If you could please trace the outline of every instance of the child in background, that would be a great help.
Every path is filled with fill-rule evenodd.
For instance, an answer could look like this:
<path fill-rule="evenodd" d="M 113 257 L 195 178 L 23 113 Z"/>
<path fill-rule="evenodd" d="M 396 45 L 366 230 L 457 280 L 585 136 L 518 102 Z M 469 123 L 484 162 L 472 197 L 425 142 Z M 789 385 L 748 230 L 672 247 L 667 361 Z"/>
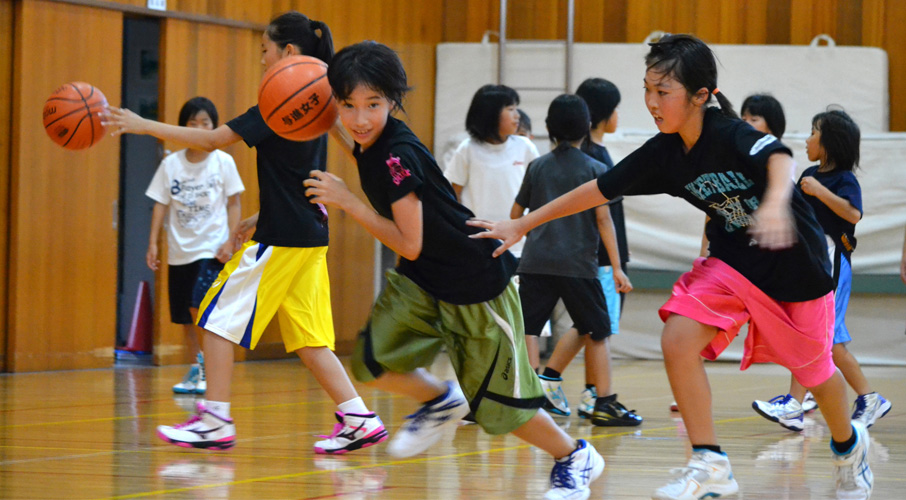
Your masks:
<path fill-rule="evenodd" d="M 613 259 L 618 260 L 613 224 L 607 206 L 602 206 L 555 221 L 530 233 L 518 269 L 526 335 L 538 337 L 560 298 L 576 327 L 558 342 L 551 359 L 564 357 L 563 352 L 568 351 L 573 357 L 584 344 L 589 377 L 601 396 L 593 403 L 592 422 L 596 425 L 639 425 L 642 419 L 621 405 L 611 391 L 610 357 L 607 339 L 611 334 L 611 323 L 602 284 L 598 279 L 598 249 L 604 239 Z M 588 137 L 591 118 L 585 101 L 577 95 L 560 95 L 550 105 L 546 122 L 549 136 L 556 146 L 552 152 L 542 156 L 531 164 L 512 208 L 511 218 L 520 218 L 527 207 L 531 211 L 603 173 L 606 167 L 578 149 Z M 549 365 L 539 377 L 548 399 L 553 405 L 552 411 L 562 415 L 569 415 L 569 409 L 562 392 L 560 372 L 554 372 Z M 617 276 L 621 289 L 629 282 L 618 267 Z"/>
<path fill-rule="evenodd" d="M 769 94 L 754 94 L 747 97 L 743 102 L 740 113 L 740 117 L 758 131 L 772 135 L 778 139 L 782 139 L 785 131 L 785 115 L 782 106 L 778 100 Z"/>
<path fill-rule="evenodd" d="M 521 118 L 517 109 L 519 97 L 516 91 L 506 86 L 489 84 L 481 87 L 474 95 L 467 114 L 465 125 L 470 137 L 466 139 L 459 145 L 446 165 L 444 175 L 451 183 L 459 201 L 477 217 L 489 220 L 497 220 L 508 216 L 510 208 L 524 176 L 527 165 L 539 155 L 537 148 L 529 139 L 517 134 Z M 521 243 L 510 249 L 515 256 L 520 257 Z"/>
<path fill-rule="evenodd" d="M 519 108 L 517 110 L 519 114 L 519 125 L 516 132 L 516 135 L 522 136 L 527 138 L 531 140 L 535 139 L 532 133 L 532 123 L 530 118 L 526 112 Z"/>
<path fill-rule="evenodd" d="M 646 58 L 645 103 L 660 132 L 619 163 L 614 169 L 521 218 L 496 222 L 470 221 L 470 225 L 490 230 L 473 237 L 499 239 L 505 243 L 493 253 L 497 256 L 526 233 L 551 220 L 587 210 L 622 195 L 670 194 L 684 199 L 711 217 L 707 227 L 711 256 L 697 259 L 692 270 L 679 278 L 667 303 L 658 311 L 665 325 L 661 341 L 667 374 L 692 446 L 692 457 L 671 482 L 653 492 L 654 500 L 692 500 L 734 494 L 739 490 L 726 453 L 718 446 L 710 387 L 701 356 L 713 359 L 727 347 L 744 323 L 749 323 L 742 369 L 754 362 L 775 362 L 789 368 L 797 379 L 814 393 L 830 430 L 835 482 L 838 498 L 869 498 L 874 480 L 868 463 L 869 435 L 863 423 L 851 419 L 847 409 L 845 381 L 833 363 L 831 352 L 834 284 L 824 236 L 811 208 L 790 181 L 793 165 L 790 151 L 772 136 L 757 131 L 737 118 L 728 99 L 718 90 L 716 62 L 710 48 L 692 35 L 667 35 L 652 44 Z M 721 109 L 706 106 L 716 96 Z"/>
<path fill-rule="evenodd" d="M 882 396 L 872 390 L 858 362 L 846 346 L 851 340 L 845 321 L 852 283 L 851 254 L 856 245 L 855 226 L 862 216 L 862 201 L 860 185 L 853 172 L 858 165 L 860 145 L 860 130 L 847 113 L 838 109 L 816 114 L 812 121 L 811 135 L 806 139 L 806 150 L 809 160 L 820 164 L 808 168 L 802 173 L 797 186 L 812 207 L 826 237 L 836 285 L 835 300 L 835 321 L 832 353 L 834 363 L 857 394 L 852 419 L 870 428 L 877 420 L 888 413 L 892 405 Z M 804 400 L 806 389 L 792 377 L 789 394 L 775 397 L 769 401 L 754 401 L 752 406 L 760 415 L 793 431 L 803 431 Z"/>
<path fill-rule="evenodd" d="M 556 459 L 545 499 L 588 499 L 590 483 L 602 473 L 605 462 L 589 443 L 568 437 L 540 407 L 545 397 L 525 354 L 519 300 L 511 278 L 517 261 L 509 251 L 496 260 L 490 254 L 500 243 L 469 238 L 476 230 L 465 223 L 474 215 L 456 201 L 455 192 L 429 152 L 405 124 L 390 113 L 402 108 L 402 98 L 409 89 L 400 58 L 390 48 L 375 42 L 361 42 L 338 52 L 327 72 L 338 103 L 341 122 L 356 142 L 354 150 L 361 186 L 371 205 L 361 202 L 337 176 L 315 170 L 305 184 L 311 199 L 341 209 L 400 256 L 396 269 L 387 272 L 387 285 L 373 306 L 370 319 L 358 339 L 352 362 L 355 377 L 371 386 L 410 397 L 424 404 L 397 431 L 387 450 L 395 458 L 421 454 L 439 440 L 444 427 L 453 426 L 472 409 L 478 425 L 491 434 L 511 433 L 548 452 Z M 424 369 L 442 348 L 446 347 L 462 389 L 451 382 L 443 383 Z"/>
<path fill-rule="evenodd" d="M 167 232 L 169 301 L 171 322 L 183 325 L 187 347 L 196 360 L 182 381 L 173 386 L 173 392 L 181 394 L 205 394 L 206 386 L 203 353 L 199 344 L 200 330 L 194 323 L 202 299 L 226 261 L 232 256 L 233 248 L 230 236 L 241 218 L 240 194 L 245 190 L 232 157 L 221 150 L 208 151 L 194 148 L 188 148 L 169 155 L 162 160 L 145 194 L 156 202 L 153 208 L 146 262 L 150 269 L 157 271 L 160 265 L 158 243 L 165 216 L 169 215 Z M 186 102 L 179 111 L 178 126 L 211 130 L 218 126 L 218 113 L 213 103 L 205 97 L 195 97 Z"/>
<path fill-rule="evenodd" d="M 207 357 L 207 402 L 197 404 L 197 414 L 183 424 L 158 427 L 158 437 L 177 446 L 223 450 L 235 445 L 236 428 L 230 414 L 230 392 L 235 344 L 253 350 L 272 317 L 277 315 L 287 352 L 295 351 L 338 407 L 333 433 L 314 444 L 315 453 L 340 454 L 381 443 L 388 435 L 378 415 L 368 410 L 333 351 L 335 345 L 326 257 L 329 239 L 326 208 L 309 202 L 304 193 L 303 181 L 312 170 L 326 170 L 326 135 L 312 141 L 298 142 L 279 137 L 265 124 L 257 105 L 213 131 L 173 126 L 145 119 L 125 109 L 109 108 L 104 124 L 115 134 L 140 133 L 206 150 L 217 149 L 241 141 L 256 149 L 261 212 L 241 221 L 230 239 L 241 245 L 211 287 L 202 304 L 198 324 L 206 329 L 204 346 Z M 310 55 L 330 64 L 334 51 L 329 26 L 293 10 L 275 17 L 262 35 L 261 50 L 264 70 L 291 55 Z"/>

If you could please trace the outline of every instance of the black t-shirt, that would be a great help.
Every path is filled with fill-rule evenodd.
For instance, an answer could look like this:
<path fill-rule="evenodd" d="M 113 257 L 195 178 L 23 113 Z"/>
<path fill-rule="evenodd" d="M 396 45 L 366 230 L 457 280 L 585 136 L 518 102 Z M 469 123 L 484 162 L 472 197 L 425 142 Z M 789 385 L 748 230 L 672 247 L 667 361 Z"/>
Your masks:
<path fill-rule="evenodd" d="M 746 232 L 753 221 L 751 215 L 758 207 L 767 185 L 767 163 L 770 155 L 779 152 L 789 155 L 791 151 L 773 137 L 757 131 L 743 122 L 725 117 L 715 107 L 706 110 L 701 137 L 687 154 L 679 134 L 658 134 L 608 172 L 598 177 L 598 187 L 606 198 L 611 199 L 620 195 L 667 194 L 682 198 L 709 215 L 706 234 L 710 242 L 710 254 L 724 261 L 769 296 L 778 301 L 796 302 L 811 300 L 825 295 L 835 288 L 823 232 L 815 217 L 814 212 L 798 190 L 792 189 L 791 209 L 795 221 L 797 241 L 791 248 L 775 251 L 763 250 Z"/>
<path fill-rule="evenodd" d="M 258 106 L 254 106 L 245 113 L 229 121 L 226 125 L 242 138 L 248 146 L 256 148 L 260 206 L 260 213 L 253 240 L 263 244 L 286 247 L 313 247 L 328 246 L 329 238 L 326 211 L 320 204 L 311 204 L 304 194 L 304 181 L 312 170 L 326 171 L 326 135 L 311 141 L 301 142 L 291 141 L 278 136 L 267 126 L 260 113 Z"/>
<path fill-rule="evenodd" d="M 861 187 L 852 171 L 843 171 L 819 172 L 817 166 L 813 166 L 806 169 L 800 177 L 799 182 L 805 177 L 813 177 L 834 194 L 846 200 L 861 213 L 862 209 Z M 848 256 L 852 253 L 840 242 L 844 234 L 850 242 L 852 249 L 855 245 L 855 225 L 847 221 L 836 214 L 826 205 L 816 197 L 803 193 L 804 198 L 812 207 L 815 212 L 816 217 L 824 232 L 834 240 L 836 248 Z M 797 189 L 801 190 L 801 186 L 797 182 Z"/>
<path fill-rule="evenodd" d="M 482 229 L 466 225 L 467 220 L 474 217 L 473 213 L 456 201 L 455 193 L 428 150 L 402 121 L 389 116 L 387 124 L 378 140 L 363 153 L 357 144 L 354 153 L 358 166 L 361 185 L 372 206 L 383 217 L 393 220 L 392 204 L 413 192 L 420 198 L 423 212 L 423 246 L 419 256 L 414 262 L 401 257 L 396 270 L 437 299 L 454 304 L 473 304 L 491 300 L 503 292 L 516 268 L 516 259 L 509 251 L 497 258 L 492 257 L 493 251 L 501 244 L 498 240 L 468 238 Z"/>
<path fill-rule="evenodd" d="M 629 255 L 628 244 L 626 235 L 624 210 L 622 202 L 622 195 L 608 202 L 608 205 L 615 229 L 618 252 L 624 268 L 629 259 Z M 605 172 L 613 168 L 614 164 L 606 147 L 587 141 L 583 145 L 582 150 L 588 155 L 605 165 Z M 610 266 L 611 263 L 605 247 L 602 242 L 599 246 L 598 251 L 598 266 Z"/>

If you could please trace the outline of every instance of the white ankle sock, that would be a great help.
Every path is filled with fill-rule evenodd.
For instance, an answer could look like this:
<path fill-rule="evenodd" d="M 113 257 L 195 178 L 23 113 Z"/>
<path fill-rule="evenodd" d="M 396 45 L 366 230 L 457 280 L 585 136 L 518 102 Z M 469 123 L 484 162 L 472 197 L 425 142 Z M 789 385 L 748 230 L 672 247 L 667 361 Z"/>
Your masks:
<path fill-rule="evenodd" d="M 343 414 L 348 413 L 362 415 L 370 413 L 370 412 L 361 397 L 357 397 L 344 402 L 339 404 L 338 408 Z"/>
<path fill-rule="evenodd" d="M 208 411 L 219 417 L 223 419 L 230 419 L 230 402 L 222 402 L 206 400 L 204 404 Z"/>

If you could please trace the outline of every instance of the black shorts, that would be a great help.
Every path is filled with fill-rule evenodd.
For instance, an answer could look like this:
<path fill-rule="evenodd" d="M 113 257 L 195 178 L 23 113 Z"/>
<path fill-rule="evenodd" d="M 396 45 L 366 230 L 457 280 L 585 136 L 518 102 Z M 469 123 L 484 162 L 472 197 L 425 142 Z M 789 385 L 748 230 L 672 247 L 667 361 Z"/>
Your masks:
<path fill-rule="evenodd" d="M 223 267 L 223 263 L 214 258 L 209 259 L 201 259 L 185 265 L 168 265 L 169 290 L 169 298 L 171 322 L 177 324 L 192 324 L 193 320 L 190 309 L 199 307 L 207 291 Z"/>
<path fill-rule="evenodd" d="M 580 334 L 590 334 L 593 340 L 603 340 L 611 335 L 610 318 L 607 310 L 606 301 L 600 282 L 595 278 L 579 278 L 540 274 L 523 273 L 519 275 L 520 281 L 520 291 L 526 335 L 540 336 L 543 326 L 549 319 L 558 300 L 562 299 L 566 309 Z"/>

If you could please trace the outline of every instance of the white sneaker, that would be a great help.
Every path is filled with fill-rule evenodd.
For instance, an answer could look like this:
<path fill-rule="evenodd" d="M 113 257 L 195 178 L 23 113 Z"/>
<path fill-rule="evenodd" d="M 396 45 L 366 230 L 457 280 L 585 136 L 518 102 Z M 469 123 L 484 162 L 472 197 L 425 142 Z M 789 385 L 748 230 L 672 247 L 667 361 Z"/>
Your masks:
<path fill-rule="evenodd" d="M 199 368 L 199 372 L 198 379 L 195 385 L 195 394 L 204 394 L 206 391 L 206 376 L 204 356 L 202 351 L 199 351 L 196 358 Z"/>
<path fill-rule="evenodd" d="M 543 407 L 548 411 L 556 416 L 568 416 L 571 414 L 565 394 L 562 388 L 562 377 L 554 378 L 547 377 L 543 375 L 538 375 L 539 379 L 543 388 L 546 401 Z"/>
<path fill-rule="evenodd" d="M 202 402 L 197 402 L 196 413 L 187 422 L 173 426 L 158 426 L 157 434 L 161 439 L 177 446 L 221 450 L 233 447 L 235 443 L 235 426 L 232 419 L 224 419 L 208 411 Z"/>
<path fill-rule="evenodd" d="M 755 400 L 751 405 L 755 411 L 766 419 L 779 423 L 784 428 L 798 432 L 804 430 L 803 411 L 801 404 L 794 398 L 788 394 L 778 396 L 768 401 Z"/>
<path fill-rule="evenodd" d="M 314 444 L 314 453 L 323 454 L 341 454 L 375 445 L 386 440 L 388 434 L 378 416 L 374 413 L 362 415 L 348 413 L 336 412 L 335 416 L 338 421 L 331 435 L 320 437 L 327 438 Z"/>
<path fill-rule="evenodd" d="M 440 401 L 430 404 L 423 405 L 416 413 L 408 416 L 387 447 L 387 451 L 391 456 L 399 458 L 409 457 L 422 453 L 441 439 L 443 429 L 447 426 L 454 426 L 469 413 L 470 409 L 468 403 L 457 384 L 447 381 L 447 391 Z"/>
<path fill-rule="evenodd" d="M 176 384 L 172 388 L 173 392 L 177 394 L 196 394 L 197 387 L 200 382 L 200 368 L 198 364 L 193 364 L 182 380 L 182 381 Z"/>
<path fill-rule="evenodd" d="M 597 397 L 596 388 L 592 387 L 583 390 L 580 396 L 580 402 L 578 406 L 578 413 L 580 417 L 589 419 L 593 417 Z"/>
<path fill-rule="evenodd" d="M 550 475 L 551 489 L 542 497 L 546 500 L 585 500 L 589 498 L 590 492 L 589 484 L 599 477 L 605 466 L 605 461 L 592 445 L 579 438 L 577 448 L 569 455 L 556 461 Z"/>
<path fill-rule="evenodd" d="M 844 455 L 838 455 L 831 445 L 835 469 L 833 473 L 834 477 L 838 500 L 866 500 L 870 497 L 873 485 L 873 474 L 869 466 L 868 455 L 870 444 L 870 440 L 867 429 L 861 422 L 853 421 L 852 424 L 857 440 L 850 451 Z"/>
<path fill-rule="evenodd" d="M 811 392 L 807 391 L 805 395 L 801 404 L 803 412 L 806 414 L 810 413 L 816 410 L 818 406 L 817 402 Z"/>
<path fill-rule="evenodd" d="M 699 450 L 693 452 L 692 456 L 685 467 L 671 470 L 677 476 L 673 481 L 655 491 L 652 496 L 652 500 L 699 500 L 705 498 L 713 498 L 737 493 L 739 489 L 733 474 L 726 454 L 718 453 L 708 450 Z"/>
<path fill-rule="evenodd" d="M 866 429 L 871 427 L 877 420 L 885 416 L 892 408 L 892 404 L 877 392 L 873 392 L 865 395 L 858 396 L 854 404 L 854 411 L 852 415 L 852 419 L 860 422 L 864 425 Z"/>

